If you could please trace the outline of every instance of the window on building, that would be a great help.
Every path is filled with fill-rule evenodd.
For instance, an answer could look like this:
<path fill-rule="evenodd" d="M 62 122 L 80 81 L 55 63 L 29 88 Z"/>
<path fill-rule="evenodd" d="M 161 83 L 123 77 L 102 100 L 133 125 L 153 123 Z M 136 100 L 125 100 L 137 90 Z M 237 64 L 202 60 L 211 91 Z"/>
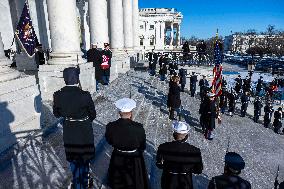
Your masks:
<path fill-rule="evenodd" d="M 153 30 L 154 29 L 154 25 L 150 25 L 150 30 Z"/>
<path fill-rule="evenodd" d="M 143 38 L 140 38 L 140 46 L 143 46 Z"/>
<path fill-rule="evenodd" d="M 140 29 L 143 29 L 144 26 L 142 25 L 140 25 Z"/>
<path fill-rule="evenodd" d="M 154 46 L 154 38 L 151 38 L 150 41 L 150 46 Z"/>

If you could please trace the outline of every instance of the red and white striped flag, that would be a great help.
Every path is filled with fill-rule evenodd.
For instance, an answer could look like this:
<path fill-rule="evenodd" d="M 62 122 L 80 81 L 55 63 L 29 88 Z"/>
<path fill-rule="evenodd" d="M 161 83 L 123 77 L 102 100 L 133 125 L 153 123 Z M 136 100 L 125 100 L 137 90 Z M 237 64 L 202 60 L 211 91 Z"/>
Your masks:
<path fill-rule="evenodd" d="M 216 97 L 220 96 L 222 93 L 222 55 L 219 42 L 217 40 L 216 43 L 214 50 L 214 61 L 215 65 L 213 70 L 213 74 L 214 78 L 212 84 L 212 92 L 214 92 Z"/>

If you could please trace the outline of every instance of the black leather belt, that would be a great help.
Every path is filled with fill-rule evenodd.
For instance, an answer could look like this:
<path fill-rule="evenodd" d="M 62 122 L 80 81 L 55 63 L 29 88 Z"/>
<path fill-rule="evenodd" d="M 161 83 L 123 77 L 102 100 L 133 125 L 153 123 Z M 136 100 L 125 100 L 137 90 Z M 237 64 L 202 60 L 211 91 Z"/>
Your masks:
<path fill-rule="evenodd" d="M 83 122 L 89 119 L 88 115 L 87 117 L 78 119 L 71 118 L 67 118 L 66 116 L 65 120 L 67 121 L 74 122 Z"/>
<path fill-rule="evenodd" d="M 175 172 L 168 171 L 170 172 L 167 173 L 175 175 L 187 175 L 189 173 L 183 172 L 179 173 Z"/>

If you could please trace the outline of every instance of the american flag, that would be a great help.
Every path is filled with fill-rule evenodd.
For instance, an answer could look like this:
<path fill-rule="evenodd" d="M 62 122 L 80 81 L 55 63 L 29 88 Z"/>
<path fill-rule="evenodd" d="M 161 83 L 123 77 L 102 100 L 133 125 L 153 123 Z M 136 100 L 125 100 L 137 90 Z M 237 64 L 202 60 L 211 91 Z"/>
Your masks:
<path fill-rule="evenodd" d="M 212 89 L 215 94 L 215 96 L 220 96 L 222 93 L 222 53 L 220 48 L 220 44 L 217 40 L 214 49 L 214 61 L 215 67 L 214 65 L 213 74 L 214 78 L 212 84 Z"/>
<path fill-rule="evenodd" d="M 36 46 L 38 44 L 38 40 L 33 27 L 31 17 L 29 12 L 29 8 L 27 4 L 27 2 L 25 2 L 23 10 L 20 18 L 17 27 L 15 34 L 20 43 L 22 47 L 29 57 L 31 57 L 34 55 Z"/>

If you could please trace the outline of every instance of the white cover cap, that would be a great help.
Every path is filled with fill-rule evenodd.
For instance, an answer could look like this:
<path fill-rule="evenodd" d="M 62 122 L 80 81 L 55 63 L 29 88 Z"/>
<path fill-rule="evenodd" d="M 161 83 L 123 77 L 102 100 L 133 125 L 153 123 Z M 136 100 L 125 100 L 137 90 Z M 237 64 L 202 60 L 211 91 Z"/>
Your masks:
<path fill-rule="evenodd" d="M 180 134 L 188 134 L 190 130 L 190 128 L 187 123 L 179 121 L 175 121 L 172 123 L 173 131 Z"/>
<path fill-rule="evenodd" d="M 215 94 L 213 93 L 208 93 L 207 95 L 210 97 L 215 97 Z"/>
<path fill-rule="evenodd" d="M 135 107 L 136 109 L 136 102 L 133 100 L 128 98 L 124 98 L 122 99 L 121 99 L 115 102 L 115 106 L 119 109 L 119 111 L 124 113 L 131 112 Z"/>

